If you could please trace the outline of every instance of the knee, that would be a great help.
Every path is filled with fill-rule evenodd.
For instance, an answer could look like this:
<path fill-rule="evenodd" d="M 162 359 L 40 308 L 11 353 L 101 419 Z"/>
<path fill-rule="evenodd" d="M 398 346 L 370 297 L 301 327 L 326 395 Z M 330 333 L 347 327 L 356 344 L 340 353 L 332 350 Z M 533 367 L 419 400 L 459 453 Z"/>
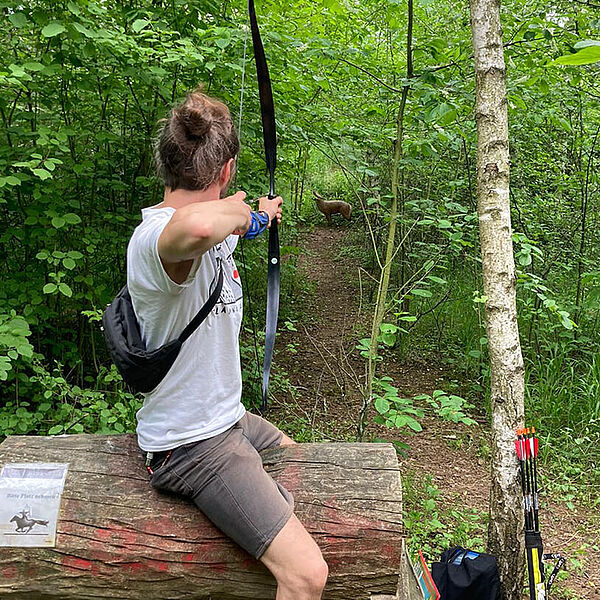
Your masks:
<path fill-rule="evenodd" d="M 319 598 L 326 584 L 328 576 L 328 565 L 320 555 L 309 561 L 303 561 L 293 573 L 288 574 L 289 578 L 287 584 L 293 589 L 304 592 L 307 598 Z"/>
<path fill-rule="evenodd" d="M 306 575 L 306 582 L 308 587 L 313 591 L 320 592 L 324 589 L 328 578 L 328 566 L 324 559 L 321 556 L 316 560 L 307 568 Z"/>
<path fill-rule="evenodd" d="M 324 559 L 321 557 L 314 569 L 312 573 L 311 578 L 312 584 L 319 592 L 323 590 L 327 582 L 328 577 L 329 573 L 328 566 Z"/>

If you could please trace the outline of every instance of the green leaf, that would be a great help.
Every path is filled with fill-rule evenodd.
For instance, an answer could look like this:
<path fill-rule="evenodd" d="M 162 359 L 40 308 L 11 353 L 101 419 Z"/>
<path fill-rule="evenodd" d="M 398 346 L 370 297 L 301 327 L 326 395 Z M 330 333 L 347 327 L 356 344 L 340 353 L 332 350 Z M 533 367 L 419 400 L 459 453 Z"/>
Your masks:
<path fill-rule="evenodd" d="M 62 425 L 56 425 L 49 429 L 48 434 L 51 435 L 56 435 L 60 433 L 64 430 L 64 426 Z"/>
<path fill-rule="evenodd" d="M 44 37 L 48 38 L 56 36 L 65 31 L 65 27 L 60 23 L 56 22 L 52 22 L 44 27 L 41 32 Z"/>
<path fill-rule="evenodd" d="M 68 213 L 62 216 L 67 223 L 72 224 L 77 224 L 81 223 L 81 219 L 77 214 L 73 213 Z"/>
<path fill-rule="evenodd" d="M 62 262 L 64 266 L 64 267 L 70 270 L 74 269 L 76 265 L 75 261 L 71 258 L 64 258 Z"/>
<path fill-rule="evenodd" d="M 65 283 L 61 282 L 58 286 L 59 291 L 64 295 L 68 297 L 72 297 L 72 291 L 70 287 Z"/>
<path fill-rule="evenodd" d="M 11 15 L 8 15 L 8 20 L 16 27 L 23 27 L 28 24 L 27 23 L 27 18 L 24 13 L 15 13 Z"/>
<path fill-rule="evenodd" d="M 62 217 L 56 216 L 57 217 L 53 217 L 51 222 L 53 227 L 57 229 L 61 228 L 66 224 L 66 220 Z"/>
<path fill-rule="evenodd" d="M 390 347 L 393 347 L 396 341 L 396 338 L 394 334 L 383 334 L 381 337 L 381 341 L 385 344 Z"/>
<path fill-rule="evenodd" d="M 422 427 L 419 422 L 414 419 L 410 417 L 407 417 L 406 423 L 410 429 L 414 430 L 412 431 L 418 432 L 422 431 Z"/>
<path fill-rule="evenodd" d="M 43 288 L 43 293 L 48 294 L 54 293 L 57 289 L 57 285 L 54 283 L 47 283 Z"/>
<path fill-rule="evenodd" d="M 600 46 L 600 41 L 596 40 L 582 40 L 582 41 L 575 43 L 574 46 L 575 49 L 579 50 L 586 47 L 593 46 Z"/>
<path fill-rule="evenodd" d="M 428 275 L 427 278 L 432 281 L 436 283 L 442 284 L 446 284 L 448 282 L 447 281 L 439 277 L 432 275 Z"/>
<path fill-rule="evenodd" d="M 404 315 L 406 316 L 401 316 L 400 315 L 399 320 L 407 322 L 415 322 L 417 321 L 417 317 L 413 315 Z"/>
<path fill-rule="evenodd" d="M 33 174 L 40 178 L 41 180 L 45 180 L 51 178 L 52 176 L 50 172 L 45 169 L 41 169 L 37 168 L 39 169 L 32 169 Z"/>
<path fill-rule="evenodd" d="M 411 294 L 421 297 L 428 298 L 432 297 L 432 293 L 430 291 L 421 289 L 413 289 L 412 291 L 411 289 Z"/>
<path fill-rule="evenodd" d="M 362 350 L 368 350 L 370 347 L 370 338 L 364 338 L 359 341 L 359 343 L 356 347 L 357 349 Z"/>
<path fill-rule="evenodd" d="M 150 24 L 150 21 L 149 21 L 145 19 L 138 19 L 132 24 L 132 28 L 134 32 L 139 33 L 139 32 Z"/>
<path fill-rule="evenodd" d="M 543 79 L 540 79 L 538 83 L 538 87 L 540 91 L 543 94 L 548 94 L 550 90 L 550 87 L 547 81 Z"/>
<path fill-rule="evenodd" d="M 550 63 L 550 65 L 582 65 L 591 64 L 600 61 L 600 46 L 595 45 L 585 47 L 574 54 L 566 55 L 560 57 Z"/>
<path fill-rule="evenodd" d="M 39 71 L 43 69 L 44 69 L 44 65 L 38 62 L 26 62 L 28 63 L 24 63 L 23 67 L 31 71 Z M 41 156 L 38 157 L 41 158 Z"/>
<path fill-rule="evenodd" d="M 81 10 L 79 6 L 76 3 L 72 2 L 68 2 L 67 4 L 68 10 L 72 13 L 76 15 L 80 15 L 81 14 Z"/>
<path fill-rule="evenodd" d="M 448 125 L 453 122 L 456 118 L 456 111 L 453 107 L 446 103 L 442 103 L 434 108 L 430 113 L 430 118 L 438 123 L 439 125 L 444 126 Z"/>
<path fill-rule="evenodd" d="M 433 511 L 435 509 L 436 505 L 436 501 L 430 498 L 425 501 L 424 506 L 425 510 L 429 511 Z"/>
<path fill-rule="evenodd" d="M 16 27 L 20 28 L 26 25 L 28 21 L 26 16 L 23 12 L 18 12 L 8 16 L 9 21 Z"/>
<path fill-rule="evenodd" d="M 89 29 L 79 23 L 73 23 L 73 27 L 80 33 L 84 35 L 84 36 L 88 38 L 93 39 L 98 37 L 98 34 L 96 32 Z"/>
<path fill-rule="evenodd" d="M 389 401 L 384 398 L 378 397 L 377 399 L 376 397 L 374 404 L 377 411 L 381 414 L 386 414 L 389 410 L 390 406 Z"/>
<path fill-rule="evenodd" d="M 23 69 L 20 65 L 10 64 L 9 68 L 14 76 L 20 78 L 24 78 L 28 80 L 31 80 L 31 78 Z"/>
<path fill-rule="evenodd" d="M 331 11 L 338 14 L 342 14 L 345 10 L 345 9 L 339 1 L 340 0 L 322 0 L 324 1 L 324 5 Z"/>

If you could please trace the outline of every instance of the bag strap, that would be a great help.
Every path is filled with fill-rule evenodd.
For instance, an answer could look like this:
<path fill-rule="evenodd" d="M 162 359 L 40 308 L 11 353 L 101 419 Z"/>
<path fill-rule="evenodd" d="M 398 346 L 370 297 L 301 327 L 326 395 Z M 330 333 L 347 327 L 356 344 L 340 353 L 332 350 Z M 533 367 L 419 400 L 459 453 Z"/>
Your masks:
<path fill-rule="evenodd" d="M 448 564 L 452 563 L 462 554 L 458 563 L 458 565 L 462 563 L 466 555 L 468 554 L 469 550 L 461 547 L 456 547 L 455 549 L 450 555 L 447 560 Z"/>
<path fill-rule="evenodd" d="M 206 302 L 182 332 L 178 338 L 179 341 L 182 345 L 207 317 L 214 307 L 219 299 L 221 293 L 223 282 L 223 269 L 222 262 L 220 261 L 218 280 L 213 291 Z"/>

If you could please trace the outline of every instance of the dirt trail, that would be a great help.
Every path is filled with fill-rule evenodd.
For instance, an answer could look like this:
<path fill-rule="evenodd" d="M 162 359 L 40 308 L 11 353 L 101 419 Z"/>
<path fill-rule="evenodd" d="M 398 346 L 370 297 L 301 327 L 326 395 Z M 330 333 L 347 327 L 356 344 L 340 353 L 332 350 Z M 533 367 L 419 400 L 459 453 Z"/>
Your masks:
<path fill-rule="evenodd" d="M 357 276 L 351 260 L 336 258 L 343 241 L 345 228 L 321 227 L 307 234 L 303 241 L 306 250 L 299 259 L 299 277 L 307 279 L 309 290 L 307 297 L 296 300 L 302 317 L 295 321 L 296 331 L 287 331 L 281 327 L 277 345 L 282 349 L 277 358 L 288 374 L 297 394 L 288 394 L 280 416 L 287 418 L 293 414 L 297 424 L 307 427 L 305 438 L 344 440 L 355 436 L 356 424 L 354 407 L 360 406 L 360 395 L 357 388 L 360 383 L 362 365 L 351 350 L 356 343 L 355 329 L 360 326 L 359 308 L 353 288 L 347 280 Z"/>
<path fill-rule="evenodd" d="M 301 243 L 306 250 L 299 259 L 299 277 L 306 280 L 309 293 L 300 294 L 294 303 L 299 307 L 298 318 L 293 320 L 296 332 L 279 327 L 277 364 L 288 374 L 292 389 L 278 397 L 272 408 L 271 417 L 299 441 L 325 440 L 354 441 L 361 402 L 360 387 L 364 380 L 364 363 L 355 347 L 358 340 L 369 335 L 371 305 L 366 297 L 360 298 L 357 264 L 352 258 L 339 256 L 346 232 L 345 226 L 318 227 L 304 235 Z M 400 459 L 402 471 L 431 475 L 441 495 L 438 501 L 442 507 L 474 508 L 482 512 L 487 511 L 489 495 L 489 466 L 487 462 L 488 432 L 483 426 L 466 427 L 425 417 L 421 434 L 408 436 L 373 425 L 367 430 L 367 436 L 407 442 L 411 448 L 406 457 Z M 580 566 L 572 562 L 568 579 L 557 584 L 551 596 L 564 599 L 600 600 L 600 537 L 598 516 L 580 507 L 572 511 L 562 504 L 547 502 L 540 516 L 546 550 L 558 551 L 578 561 Z M 445 378 L 452 379 L 439 365 L 413 359 L 400 362 L 387 358 L 382 368 L 403 394 L 431 393 Z"/>

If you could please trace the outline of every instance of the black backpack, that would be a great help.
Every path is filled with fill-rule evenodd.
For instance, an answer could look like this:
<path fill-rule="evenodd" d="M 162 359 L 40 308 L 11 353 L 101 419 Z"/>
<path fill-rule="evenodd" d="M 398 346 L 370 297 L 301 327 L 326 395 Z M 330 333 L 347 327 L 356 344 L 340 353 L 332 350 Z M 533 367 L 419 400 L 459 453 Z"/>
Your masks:
<path fill-rule="evenodd" d="M 205 319 L 210 313 L 220 297 L 223 283 L 223 268 L 221 264 L 215 287 L 207 301 L 177 338 L 152 351 L 147 351 L 139 327 L 128 288 L 125 285 L 105 311 L 102 319 L 104 336 L 110 354 L 118 370 L 126 383 L 133 391 L 146 393 L 152 391 L 163 379 L 175 361 L 183 344 Z"/>
<path fill-rule="evenodd" d="M 496 558 L 492 555 L 474 552 L 457 546 L 449 549 L 442 554 L 439 561 L 432 564 L 432 577 L 440 593 L 440 600 L 500 600 L 500 584 Z"/>

